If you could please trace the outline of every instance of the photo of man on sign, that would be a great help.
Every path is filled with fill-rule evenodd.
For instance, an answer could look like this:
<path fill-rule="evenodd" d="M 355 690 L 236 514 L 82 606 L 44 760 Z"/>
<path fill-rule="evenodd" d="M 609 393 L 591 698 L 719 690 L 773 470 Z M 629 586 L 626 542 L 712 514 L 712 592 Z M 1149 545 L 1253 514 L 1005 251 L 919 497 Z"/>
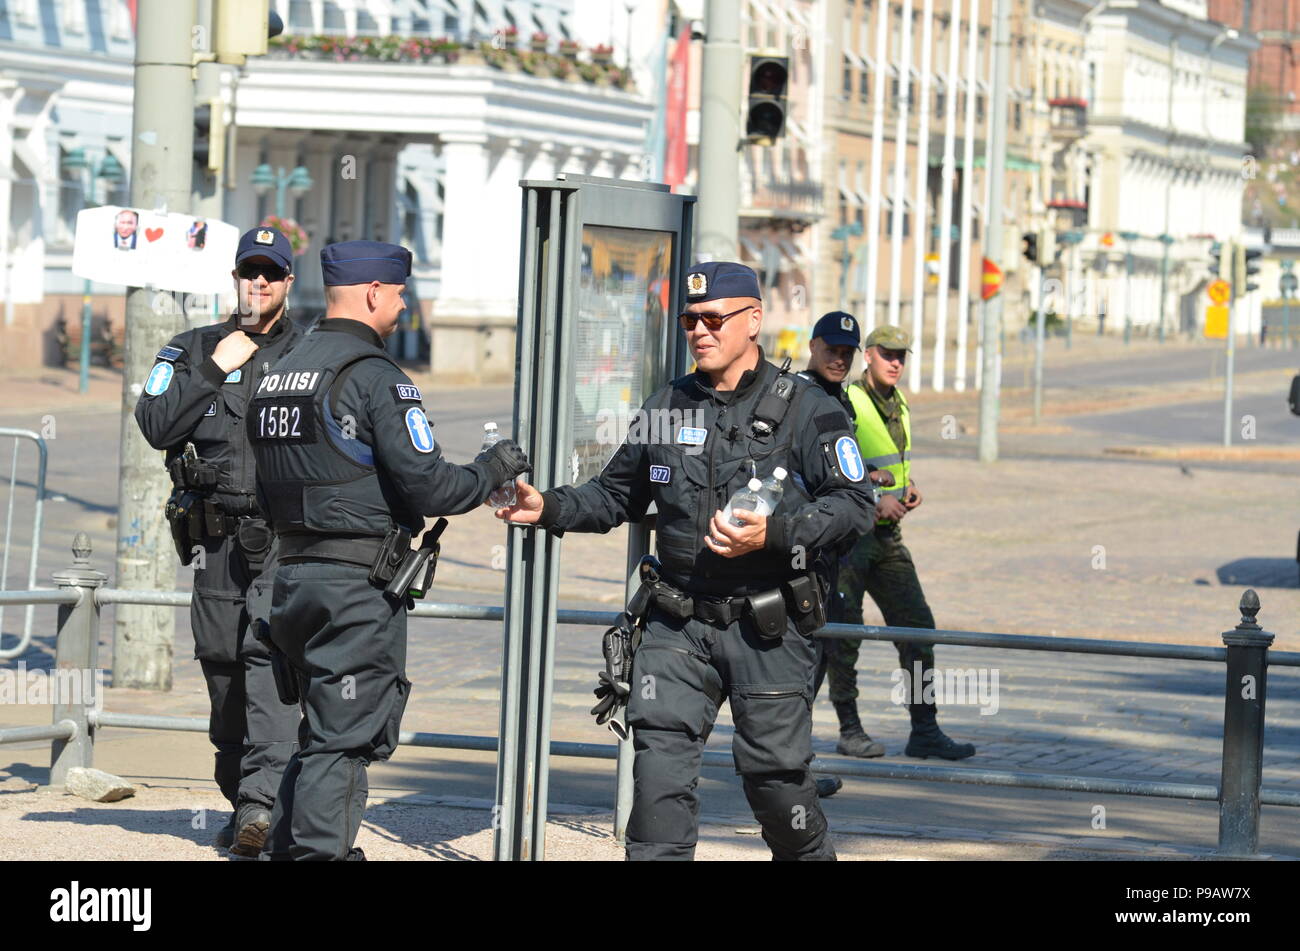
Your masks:
<path fill-rule="evenodd" d="M 114 232 L 114 247 L 120 250 L 134 250 L 136 246 L 136 234 L 138 227 L 138 214 L 134 211 L 127 209 L 123 209 L 116 214 Z"/>

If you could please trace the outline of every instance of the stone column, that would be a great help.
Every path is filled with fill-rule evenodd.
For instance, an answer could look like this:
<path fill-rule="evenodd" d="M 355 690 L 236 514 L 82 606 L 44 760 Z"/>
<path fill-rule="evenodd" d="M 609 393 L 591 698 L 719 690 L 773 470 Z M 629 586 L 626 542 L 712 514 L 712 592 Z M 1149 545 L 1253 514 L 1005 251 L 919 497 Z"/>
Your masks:
<path fill-rule="evenodd" d="M 432 353 L 431 366 L 441 380 L 469 382 L 506 381 L 514 378 L 513 360 L 504 360 L 500 347 L 487 345 L 494 328 L 514 328 L 519 224 L 517 180 L 522 177 L 519 150 L 508 144 L 493 168 L 486 135 L 470 133 L 442 135 L 442 153 L 444 160 L 444 200 L 439 293 L 429 325 Z M 503 183 L 514 192 L 510 213 L 506 215 Z"/>

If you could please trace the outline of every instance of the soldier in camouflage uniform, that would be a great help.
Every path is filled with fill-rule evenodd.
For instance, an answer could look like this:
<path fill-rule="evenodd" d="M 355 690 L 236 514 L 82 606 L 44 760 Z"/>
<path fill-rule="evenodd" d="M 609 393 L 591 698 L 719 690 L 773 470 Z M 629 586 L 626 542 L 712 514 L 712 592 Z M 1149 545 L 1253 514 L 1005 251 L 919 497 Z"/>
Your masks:
<path fill-rule="evenodd" d="M 910 476 L 910 427 L 908 405 L 897 385 L 910 345 L 910 335 L 900 327 L 885 324 L 869 334 L 865 343 L 866 370 L 861 381 L 846 388 L 854 407 L 858 443 L 865 462 L 894 474 L 894 487 L 880 490 L 875 529 L 860 538 L 841 566 L 838 584 L 841 600 L 839 621 L 862 625 L 863 593 L 871 595 L 888 626 L 935 629 L 934 618 L 924 596 L 911 555 L 902 542 L 900 520 L 922 503 L 921 494 Z M 864 757 L 884 755 L 884 746 L 871 740 L 862 728 L 857 708 L 856 664 L 861 641 L 837 639 L 827 643 L 829 694 L 840 721 L 839 753 Z M 912 730 L 905 751 L 908 756 L 960 759 L 974 755 L 974 745 L 952 741 L 938 727 L 934 702 L 908 702 Z M 912 680 L 919 677 L 922 686 L 930 680 L 925 672 L 934 670 L 934 646 L 895 642 L 901 666 L 907 673 L 908 700 L 916 699 Z"/>

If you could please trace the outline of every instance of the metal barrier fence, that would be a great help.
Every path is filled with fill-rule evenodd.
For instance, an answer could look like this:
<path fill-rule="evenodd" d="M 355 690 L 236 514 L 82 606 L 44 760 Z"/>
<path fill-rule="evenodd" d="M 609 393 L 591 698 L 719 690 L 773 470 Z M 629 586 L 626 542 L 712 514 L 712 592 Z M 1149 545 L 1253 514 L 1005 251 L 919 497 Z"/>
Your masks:
<path fill-rule="evenodd" d="M 0 555 L 0 592 L 7 591 L 17 480 L 20 439 L 30 439 L 36 444 L 38 454 L 36 479 L 34 485 L 33 527 L 29 561 L 27 589 L 34 589 L 36 584 L 37 567 L 43 524 L 43 508 L 48 452 L 44 439 L 35 432 L 21 429 L 0 428 L 0 437 L 14 437 L 5 522 L 3 551 Z M 26 650 L 31 641 L 34 609 L 34 604 L 28 603 L 25 613 L 23 631 L 19 641 L 14 647 L 0 650 L 0 660 L 18 656 Z M 3 631 L 4 603 L 0 601 L 0 631 Z"/>
<path fill-rule="evenodd" d="M 1262 788 L 1262 760 L 1268 667 L 1300 667 L 1299 652 L 1270 652 L 1273 636 L 1254 622 L 1261 605 L 1254 590 L 1247 590 L 1240 600 L 1241 621 L 1223 634 L 1224 648 L 994 633 L 830 624 L 817 637 L 909 642 L 1224 663 L 1226 667 L 1223 753 L 1219 786 L 1065 774 L 849 761 L 819 766 L 819 772 L 868 778 L 939 782 L 1220 802 L 1218 854 L 1232 857 L 1257 855 L 1261 805 L 1300 807 L 1300 791 Z M 189 592 L 129 591 L 103 587 L 108 577 L 89 566 L 90 543 L 82 532 L 74 543 L 74 566 L 52 576 L 59 588 L 0 593 L 0 604 L 58 604 L 57 670 L 96 670 L 100 606 L 123 603 L 181 607 L 190 604 Z M 95 731 L 110 727 L 207 732 L 208 722 L 201 718 L 113 713 L 96 709 L 98 697 L 57 698 L 51 726 L 0 729 L 0 744 L 53 740 L 50 784 L 61 785 L 69 768 L 92 766 Z M 498 751 L 498 738 L 402 731 L 398 742 L 404 745 L 489 752 Z M 500 622 L 504 609 L 491 606 L 433 603 L 416 605 L 412 617 Z M 617 760 L 618 746 L 552 741 L 550 755 Z M 615 613 L 559 609 L 556 623 L 607 626 L 614 624 Z M 727 752 L 705 751 L 702 765 L 730 767 L 734 762 Z"/>

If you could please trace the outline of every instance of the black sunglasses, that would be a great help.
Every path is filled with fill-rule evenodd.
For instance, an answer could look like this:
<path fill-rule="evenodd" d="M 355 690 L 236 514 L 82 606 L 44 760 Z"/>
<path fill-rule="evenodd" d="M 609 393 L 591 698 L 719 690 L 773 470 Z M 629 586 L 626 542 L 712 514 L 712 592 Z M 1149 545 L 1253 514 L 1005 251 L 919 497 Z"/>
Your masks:
<path fill-rule="evenodd" d="M 714 331 L 720 330 L 727 319 L 747 310 L 753 309 L 755 305 L 749 305 L 726 314 L 684 312 L 678 315 L 679 322 L 685 332 L 693 331 L 698 321 L 703 323 L 707 330 Z"/>
<path fill-rule="evenodd" d="M 244 262 L 237 265 L 236 272 L 238 278 L 246 280 L 253 280 L 260 276 L 264 277 L 267 281 L 272 283 L 284 280 L 288 276 L 288 272 L 275 264 L 265 263 Z"/>

